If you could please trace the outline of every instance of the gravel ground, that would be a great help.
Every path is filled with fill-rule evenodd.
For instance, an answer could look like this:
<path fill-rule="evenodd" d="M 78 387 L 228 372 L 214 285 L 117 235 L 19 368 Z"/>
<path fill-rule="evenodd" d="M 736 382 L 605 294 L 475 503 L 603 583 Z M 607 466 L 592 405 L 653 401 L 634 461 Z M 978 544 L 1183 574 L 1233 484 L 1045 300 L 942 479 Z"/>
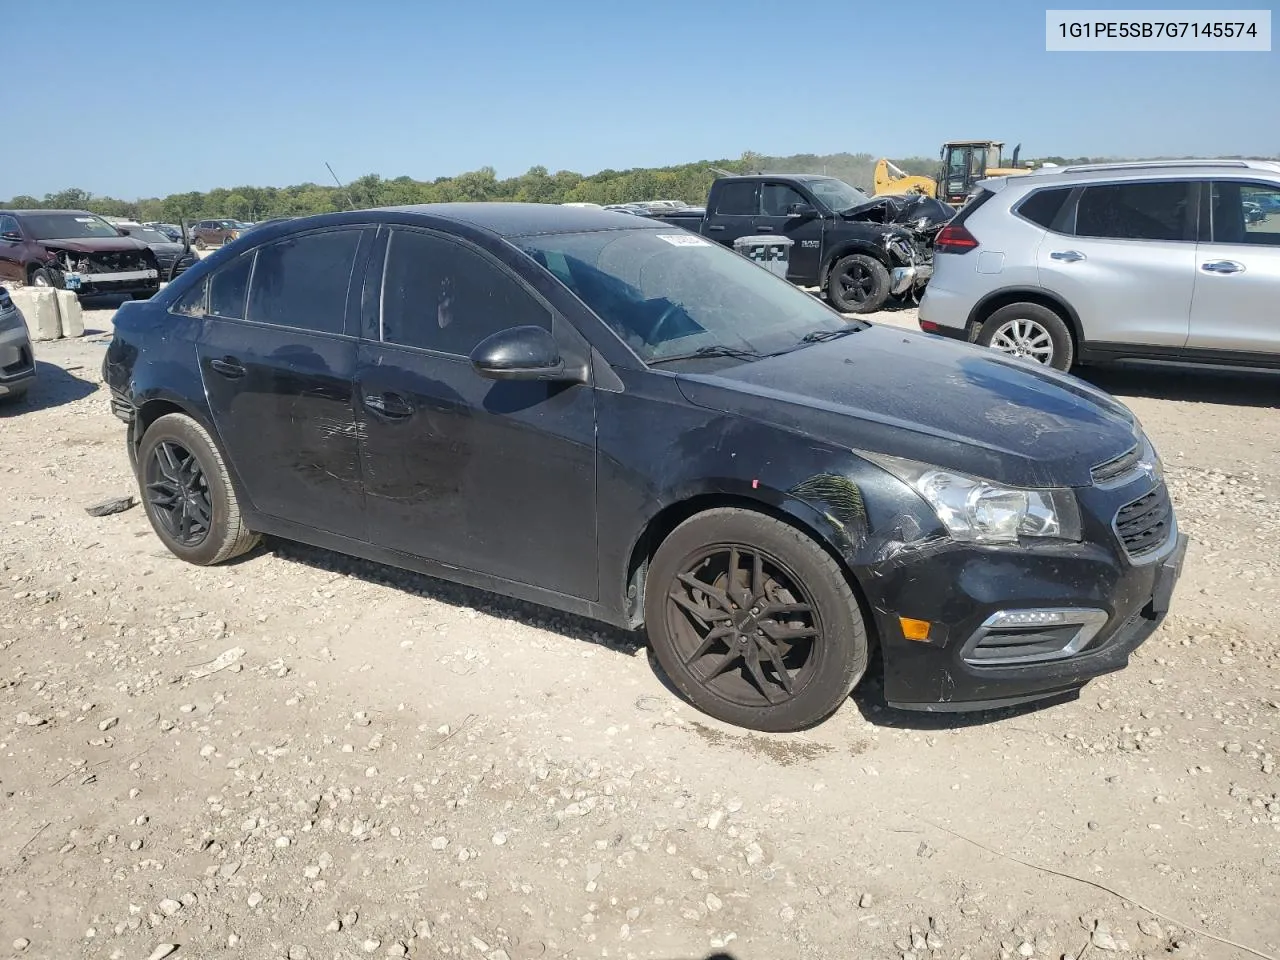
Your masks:
<path fill-rule="evenodd" d="M 272 541 L 232 566 L 199 570 L 171 559 L 138 509 L 94 519 L 84 506 L 136 492 L 99 371 L 112 311 L 89 311 L 85 339 L 38 345 L 41 379 L 27 404 L 0 410 L 0 759 L 0 956 L 120 958 L 429 956 L 518 960 L 571 957 L 914 958 L 1248 957 L 1216 937 L 1280 955 L 1280 783 L 1275 766 L 1280 720 L 1280 645 L 1274 628 L 1280 561 L 1280 422 L 1275 378 L 1125 369 L 1087 374 L 1134 407 L 1163 452 L 1182 523 L 1194 540 L 1170 618 L 1124 671 L 1091 683 L 1077 702 L 958 718 L 914 715 L 885 708 L 873 676 L 832 720 L 806 735 L 754 735 L 707 720 L 671 695 L 637 638 L 591 623 L 297 545 Z M 872 318 L 914 328 L 911 310 Z"/>

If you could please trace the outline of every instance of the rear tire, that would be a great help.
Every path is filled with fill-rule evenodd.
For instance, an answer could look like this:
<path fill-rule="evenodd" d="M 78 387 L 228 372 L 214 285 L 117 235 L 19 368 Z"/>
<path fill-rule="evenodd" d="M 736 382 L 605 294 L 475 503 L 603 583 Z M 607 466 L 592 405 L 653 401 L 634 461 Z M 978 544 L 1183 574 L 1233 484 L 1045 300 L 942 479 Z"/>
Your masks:
<path fill-rule="evenodd" d="M 838 311 L 858 314 L 874 312 L 883 306 L 890 294 L 890 275 L 886 266 L 873 257 L 865 254 L 854 254 L 842 258 L 834 264 L 828 276 L 827 295 L 829 301 Z"/>
<path fill-rule="evenodd" d="M 1075 347 L 1072 334 L 1061 316 L 1052 309 L 1037 303 L 1019 302 L 1002 307 L 992 313 L 981 326 L 976 342 L 1013 356 L 1018 356 L 1063 372 L 1068 372 L 1074 363 Z"/>
<path fill-rule="evenodd" d="M 183 414 L 168 414 L 157 419 L 145 432 L 139 449 L 137 471 L 141 498 L 151 525 L 163 543 L 177 558 L 202 566 L 217 564 L 250 551 L 261 538 L 246 527 L 223 459 L 210 435 L 197 421 Z"/>
<path fill-rule="evenodd" d="M 725 722 L 762 731 L 787 732 L 811 728 L 837 711 L 866 671 L 869 641 L 859 606 L 841 567 L 818 543 L 788 524 L 748 509 L 716 507 L 681 523 L 656 550 L 647 579 L 645 602 L 646 629 L 656 658 L 679 692 L 698 709 Z"/>

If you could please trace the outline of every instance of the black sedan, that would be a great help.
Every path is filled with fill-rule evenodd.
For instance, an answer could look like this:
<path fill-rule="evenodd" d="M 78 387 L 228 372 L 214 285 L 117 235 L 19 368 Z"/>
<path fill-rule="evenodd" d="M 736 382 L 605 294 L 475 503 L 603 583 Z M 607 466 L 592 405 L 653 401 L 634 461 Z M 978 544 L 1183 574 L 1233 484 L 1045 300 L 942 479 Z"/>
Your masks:
<path fill-rule="evenodd" d="M 199 258 L 187 245 L 171 240 L 167 234 L 155 228 L 125 224 L 117 226 L 122 232 L 143 242 L 150 248 L 156 259 L 161 281 L 168 281 L 179 275 L 197 262 Z"/>
<path fill-rule="evenodd" d="M 1120 668 L 1166 614 L 1184 551 L 1156 453 L 1127 408 L 1084 382 L 981 349 L 847 320 L 767 271 L 707 239 L 644 218 L 552 205 L 456 204 L 330 214 L 265 226 L 203 260 L 151 300 L 121 307 L 104 369 L 154 531 L 175 555 L 196 564 L 217 564 L 252 549 L 261 533 L 291 538 L 600 619 L 628 629 L 644 626 L 656 656 L 679 690 L 704 711 L 735 724 L 781 732 L 815 724 L 841 706 L 879 647 L 889 703 L 924 710 L 974 709 L 1075 693 L 1091 677 Z"/>

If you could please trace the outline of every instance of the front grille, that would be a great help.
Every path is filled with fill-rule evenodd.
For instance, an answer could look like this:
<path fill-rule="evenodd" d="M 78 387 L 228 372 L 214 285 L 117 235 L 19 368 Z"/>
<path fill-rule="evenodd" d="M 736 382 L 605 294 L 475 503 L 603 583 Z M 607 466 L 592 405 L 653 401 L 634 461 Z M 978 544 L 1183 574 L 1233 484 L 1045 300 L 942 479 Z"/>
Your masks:
<path fill-rule="evenodd" d="M 1130 559 L 1140 559 L 1156 551 L 1168 541 L 1174 522 L 1170 500 L 1166 487 L 1162 484 L 1146 495 L 1121 507 L 1116 515 L 1114 527 Z"/>
<path fill-rule="evenodd" d="M 1134 469 L 1141 462 L 1143 450 L 1140 444 L 1134 447 L 1117 457 L 1095 466 L 1091 470 L 1092 480 L 1097 485 L 1105 485 L 1123 476 Z"/>

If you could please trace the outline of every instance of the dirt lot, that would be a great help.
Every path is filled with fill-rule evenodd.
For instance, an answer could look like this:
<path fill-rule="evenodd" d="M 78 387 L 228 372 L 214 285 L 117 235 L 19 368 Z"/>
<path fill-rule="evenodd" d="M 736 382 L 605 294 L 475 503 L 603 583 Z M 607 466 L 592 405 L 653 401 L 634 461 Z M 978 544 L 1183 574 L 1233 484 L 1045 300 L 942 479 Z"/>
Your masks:
<path fill-rule="evenodd" d="M 29 401 L 0 415 L 0 956 L 121 959 L 217 957 L 700 958 L 722 951 L 737 958 L 1260 957 L 1280 955 L 1280 643 L 1275 632 L 1280 568 L 1280 378 L 1121 370 L 1090 375 L 1133 406 L 1162 450 L 1191 551 L 1170 619 L 1122 672 L 1090 684 L 1078 702 L 950 719 L 885 709 L 873 676 L 836 717 L 808 735 L 755 736 L 706 720 L 670 694 L 636 638 L 593 624 L 300 546 L 273 541 L 233 566 L 199 570 L 170 559 L 139 509 L 93 519 L 84 506 L 136 491 L 99 374 L 110 310 L 86 315 L 94 336 L 38 346 L 41 378 Z M 879 318 L 911 327 L 909 311 Z"/>

